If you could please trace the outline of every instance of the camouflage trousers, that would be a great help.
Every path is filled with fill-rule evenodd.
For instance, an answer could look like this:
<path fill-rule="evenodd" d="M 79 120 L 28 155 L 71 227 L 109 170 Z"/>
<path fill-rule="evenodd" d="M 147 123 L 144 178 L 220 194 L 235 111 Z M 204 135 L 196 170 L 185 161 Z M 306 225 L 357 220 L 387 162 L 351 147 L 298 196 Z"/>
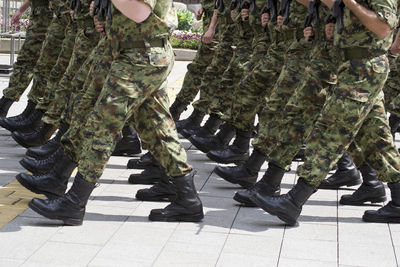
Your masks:
<path fill-rule="evenodd" d="M 85 137 L 82 152 L 78 161 L 78 169 L 85 179 L 91 182 L 96 182 L 100 177 L 115 145 L 115 139 L 124 126 L 125 122 L 129 122 L 135 129 L 147 145 L 153 156 L 158 159 L 168 175 L 173 177 L 185 175 L 193 169 L 186 162 L 186 154 L 179 141 L 174 122 L 169 112 L 169 103 L 166 91 L 166 79 L 173 65 L 173 54 L 171 46 L 166 46 L 158 49 L 166 49 L 164 59 L 160 60 L 149 57 L 152 65 L 141 55 L 148 52 L 144 49 L 131 49 L 122 51 L 120 55 L 114 58 L 103 88 L 93 110 L 89 115 L 85 126 L 81 128 Z"/>
<path fill-rule="evenodd" d="M 385 107 L 386 111 L 399 117 L 400 117 L 400 90 L 399 86 L 400 76 L 400 62 L 397 57 L 389 56 L 390 67 L 391 69 L 383 90 L 384 91 Z"/>
<path fill-rule="evenodd" d="M 235 30 L 236 25 L 232 24 L 225 24 L 224 26 L 220 25 L 221 33 L 220 38 L 220 42 L 215 47 L 215 51 L 214 56 L 211 62 L 203 74 L 200 89 L 200 98 L 195 102 L 193 104 L 194 109 L 195 109 L 208 114 L 210 112 L 209 108 L 214 98 L 214 93 L 225 70 L 226 70 L 227 62 L 231 62 L 230 61 L 233 55 L 233 51 L 232 47 L 234 40 L 235 34 L 237 34 Z M 225 27 L 222 31 L 222 27 Z"/>
<path fill-rule="evenodd" d="M 400 156 L 393 142 L 384 107 L 384 97 L 382 89 L 387 78 L 389 70 L 389 65 L 386 56 L 380 56 L 372 59 L 356 59 L 343 62 L 338 68 L 338 84 L 332 89 L 332 94 L 327 100 L 308 140 L 305 154 L 307 160 L 297 169 L 297 174 L 306 180 L 311 186 L 318 187 L 321 182 L 348 148 L 351 155 L 357 162 L 364 162 L 377 171 L 380 180 L 386 182 L 396 182 L 400 180 Z"/>
<path fill-rule="evenodd" d="M 251 57 L 252 51 L 252 44 L 253 34 L 247 34 L 239 39 L 228 66 L 224 72 L 219 82 L 215 88 L 211 102 L 207 113 L 212 114 L 210 113 L 216 114 L 221 118 L 226 116 L 231 113 L 230 110 L 232 106 L 232 102 L 234 97 L 234 90 L 236 85 L 240 82 L 241 78 L 247 71 L 247 66 Z"/>
<path fill-rule="evenodd" d="M 208 44 L 201 42 L 195 57 L 191 63 L 187 67 L 187 72 L 185 75 L 181 90 L 176 97 L 177 100 L 187 106 L 194 101 L 195 98 L 198 93 L 200 88 L 203 75 L 207 67 L 211 62 L 214 56 L 215 45 L 214 43 Z M 203 31 L 205 32 L 208 30 L 213 12 L 206 10 L 203 17 Z M 218 39 L 218 34 L 217 32 L 214 39 Z"/>
<path fill-rule="evenodd" d="M 178 100 L 182 103 L 187 106 L 194 100 L 199 91 L 203 75 L 207 67 L 211 62 L 213 58 L 214 54 L 215 45 L 213 43 L 207 44 L 201 43 L 200 46 L 192 63 L 187 66 L 187 72 L 185 75 L 182 87 L 176 98 Z"/>
<path fill-rule="evenodd" d="M 275 146 L 278 141 L 271 138 L 269 131 L 270 127 L 278 122 L 279 115 L 282 111 L 290 98 L 295 92 L 298 85 L 304 78 L 304 74 L 298 71 L 301 69 L 305 69 L 308 63 L 310 50 L 311 50 L 311 45 L 306 43 L 302 40 L 298 42 L 295 41 L 286 52 L 285 62 L 280 74 L 265 105 L 259 115 L 259 126 L 258 137 L 254 139 L 252 143 L 255 148 L 268 156 L 266 149 Z"/>
<path fill-rule="evenodd" d="M 278 140 L 277 144 L 273 147 L 265 147 L 263 151 L 274 164 L 284 169 L 289 170 L 293 159 L 310 134 L 317 119 L 330 93 L 331 86 L 337 83 L 337 65 L 329 53 L 333 48 L 333 42 L 321 42 L 314 47 L 311 53 L 310 62 L 305 70 L 305 79 L 300 83 L 284 108 L 278 119 L 279 123 L 271 124 L 268 133 L 269 137 L 273 140 Z"/>
<path fill-rule="evenodd" d="M 40 103 L 40 99 L 46 96 L 47 92 L 46 88 L 48 79 L 53 68 L 57 62 L 62 46 L 64 40 L 66 35 L 66 29 L 69 24 L 71 19 L 69 14 L 62 14 L 53 18 L 51 23 L 47 29 L 46 38 L 41 49 L 40 56 L 37 62 L 33 71 L 33 84 L 31 89 L 28 95 L 28 99 L 36 104 Z"/>
<path fill-rule="evenodd" d="M 73 161 L 78 162 L 82 149 L 83 142 L 85 138 L 82 128 L 86 123 L 88 116 L 93 109 L 104 85 L 105 79 L 111 67 L 112 59 L 112 54 L 110 42 L 108 41 L 106 37 L 102 37 L 95 48 L 92 51 L 89 56 L 76 74 L 71 84 L 73 89 L 73 93 L 61 118 L 61 121 L 69 125 L 69 129 L 64 135 L 62 139 L 62 143 L 67 154 Z"/>
<path fill-rule="evenodd" d="M 45 39 L 46 33 L 52 19 L 52 13 L 48 7 L 38 7 L 31 11 L 28 29 L 27 29 L 25 41 L 18 55 L 17 60 L 14 64 L 14 69 L 10 79 L 8 88 L 4 89 L 3 94 L 5 97 L 13 100 L 18 101 L 31 82 L 33 75 L 33 70 L 40 55 L 41 48 Z"/>
<path fill-rule="evenodd" d="M 70 97 L 73 93 L 74 87 L 71 86 L 71 82 L 77 72 L 95 46 L 98 44 L 99 36 L 94 27 L 92 20 L 91 18 L 89 25 L 79 26 L 79 20 L 78 23 L 79 28 L 76 36 L 72 54 L 70 61 L 66 70 L 57 86 L 55 88 L 54 99 L 51 103 L 47 111 L 42 119 L 42 121 L 49 124 L 58 125 L 62 114 L 65 109 Z"/>
<path fill-rule="evenodd" d="M 242 78 L 235 89 L 234 94 L 234 99 L 232 102 L 231 115 L 225 120 L 230 123 L 237 129 L 244 130 L 253 128 L 255 116 L 258 112 L 265 102 L 265 98 L 269 96 L 282 68 L 284 61 L 284 51 L 288 44 L 286 42 L 272 43 L 269 47 L 265 41 L 255 47 L 253 51 L 252 58 L 247 69 L 246 73 Z"/>

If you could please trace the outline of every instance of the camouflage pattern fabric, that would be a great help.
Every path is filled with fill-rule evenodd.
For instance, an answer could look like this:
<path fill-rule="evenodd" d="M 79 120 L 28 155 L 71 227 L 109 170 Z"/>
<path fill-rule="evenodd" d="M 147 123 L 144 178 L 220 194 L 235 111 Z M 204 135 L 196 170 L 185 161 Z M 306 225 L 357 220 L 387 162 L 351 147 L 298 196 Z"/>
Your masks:
<path fill-rule="evenodd" d="M 273 84 L 277 78 L 283 64 L 285 46 L 284 42 L 279 43 L 278 39 L 271 45 L 271 49 L 269 49 L 271 42 L 269 34 L 261 25 L 261 10 L 266 2 L 259 0 L 255 2 L 255 6 L 249 15 L 249 22 L 253 32 L 254 36 L 252 43 L 252 52 L 250 60 L 246 63 L 246 67 L 243 75 L 234 90 L 232 102 L 230 109 L 222 119 L 232 124 L 238 129 L 244 130 L 253 127 L 255 115 L 268 92 L 269 84 Z M 275 31 L 275 21 L 269 24 L 271 31 Z"/>
<path fill-rule="evenodd" d="M 47 92 L 46 91 L 47 80 L 53 67 L 56 63 L 61 50 L 62 44 L 65 37 L 65 31 L 67 26 L 71 20 L 69 14 L 59 14 L 54 16 L 47 30 L 46 37 L 41 50 L 40 56 L 37 62 L 33 71 L 33 77 L 34 81 L 30 92 L 27 98 L 37 104 L 39 103 L 41 97 L 45 96 Z"/>
<path fill-rule="evenodd" d="M 270 139 L 268 131 L 271 124 L 275 124 L 279 115 L 287 103 L 289 99 L 293 94 L 299 83 L 304 79 L 304 75 L 298 70 L 306 68 L 309 58 L 309 54 L 312 47 L 311 44 L 305 42 L 303 37 L 303 23 L 307 13 L 307 8 L 296 2 L 292 2 L 289 24 L 283 26 L 282 29 L 284 36 L 291 36 L 293 41 L 285 53 L 284 65 L 275 84 L 274 84 L 270 94 L 266 101 L 266 103 L 259 115 L 259 128 L 258 137 L 251 142 L 259 151 L 263 152 L 263 147 L 273 146 L 278 141 Z"/>
<path fill-rule="evenodd" d="M 215 88 L 211 102 L 207 113 L 212 113 L 217 114 L 220 118 L 230 113 L 231 104 L 233 100 L 235 86 L 239 83 L 241 78 L 246 71 L 246 66 L 251 58 L 252 50 L 252 41 L 254 37 L 254 34 L 248 21 L 242 21 L 240 12 L 241 8 L 236 11 L 235 23 L 237 27 L 239 35 L 238 34 L 236 45 L 231 59 L 228 66 L 222 76 L 220 81 Z"/>
<path fill-rule="evenodd" d="M 86 136 L 83 136 L 82 125 L 86 124 L 87 118 L 93 109 L 102 89 L 108 73 L 111 67 L 112 59 L 111 43 L 104 35 L 100 40 L 78 72 L 72 82 L 73 94 L 69 100 L 67 107 L 62 116 L 62 122 L 66 123 L 70 126 L 68 130 L 63 136 L 62 143 L 67 154 L 73 160 L 77 162 L 82 151 L 82 146 Z"/>
<path fill-rule="evenodd" d="M 72 80 L 79 69 L 98 42 L 100 34 L 95 31 L 93 20 L 89 15 L 89 18 L 83 19 L 82 20 L 76 19 L 78 30 L 76 37 L 71 59 L 65 72 L 58 85 L 56 88 L 54 99 L 51 103 L 47 111 L 42 119 L 42 121 L 49 124 L 58 125 L 59 122 L 69 100 L 70 96 L 74 94 L 74 89 L 71 85 Z M 81 10 L 86 6 L 86 13 L 89 13 L 89 5 L 84 5 L 79 13 L 85 13 Z"/>
<path fill-rule="evenodd" d="M 99 179 L 114 147 L 115 139 L 122 129 L 125 123 L 134 121 L 133 125 L 140 136 L 147 143 L 152 154 L 161 164 L 165 169 L 167 174 L 171 176 L 180 176 L 189 173 L 192 168 L 186 162 L 186 153 L 180 144 L 173 120 L 169 112 L 169 104 L 166 92 L 166 79 L 173 65 L 173 51 L 166 38 L 162 47 L 151 47 L 149 40 L 167 37 L 169 26 L 163 20 L 171 6 L 171 2 L 166 0 L 145 1 L 154 11 L 144 23 L 134 23 L 119 12 L 114 9 L 112 23 L 108 38 L 111 42 L 113 57 L 110 71 L 107 77 L 103 88 L 93 110 L 89 115 L 85 127 L 81 128 L 85 137 L 82 152 L 78 161 L 78 167 L 79 171 L 87 181 L 94 182 Z M 127 47 L 127 44 L 143 42 L 143 48 Z"/>
<path fill-rule="evenodd" d="M 187 72 L 185 75 L 182 87 L 176 98 L 178 100 L 186 106 L 190 104 L 195 98 L 200 88 L 202 78 L 206 68 L 210 64 L 212 60 L 214 55 L 214 51 L 215 43 L 207 44 L 201 42 L 195 57 L 191 63 L 187 67 Z M 208 1 L 202 1 L 203 15 L 203 32 L 206 32 L 210 24 L 213 13 L 214 7 L 214 1 L 206 0 Z M 216 31 L 215 39 L 218 39 L 218 34 Z"/>
<path fill-rule="evenodd" d="M 227 67 L 227 62 L 230 62 L 233 55 L 232 45 L 234 45 L 236 39 L 239 35 L 236 23 L 235 25 L 230 16 L 230 11 L 229 9 L 230 1 L 224 0 L 224 10 L 219 10 L 218 13 L 219 23 L 218 21 L 219 43 L 214 47 L 215 51 L 214 56 L 211 62 L 208 66 L 203 75 L 200 88 L 200 98 L 193 104 L 193 108 L 208 114 L 210 112 L 209 108 L 214 98 L 214 92 L 216 89 L 223 74 Z"/>
<path fill-rule="evenodd" d="M 400 90 L 399 86 L 400 76 L 400 62 L 397 56 L 389 55 L 390 68 L 390 72 L 387 80 L 384 87 L 383 92 L 384 90 L 385 107 L 386 111 L 399 117 L 400 117 Z"/>
<path fill-rule="evenodd" d="M 4 89 L 3 94 L 5 97 L 13 100 L 18 101 L 31 82 L 33 75 L 33 70 L 39 58 L 42 46 L 45 39 L 47 30 L 52 20 L 53 14 L 48 5 L 48 1 L 41 2 L 43 1 L 37 1 L 33 0 L 31 3 L 31 11 L 29 19 L 29 25 L 27 29 L 25 41 L 21 49 L 18 54 L 17 60 L 14 64 L 14 69 L 9 82 L 8 88 Z"/>
<path fill-rule="evenodd" d="M 345 8 L 344 22 L 345 26 L 342 33 L 335 36 L 335 41 L 343 54 L 341 63 L 338 70 L 338 84 L 333 88 L 331 97 L 326 102 L 311 134 L 308 141 L 305 154 L 306 159 L 303 165 L 298 168 L 297 174 L 304 179 L 312 186 L 317 187 L 336 163 L 353 141 L 349 151 L 353 157 L 354 148 L 359 148 L 363 152 L 364 162 L 377 171 L 380 180 L 386 182 L 396 182 L 400 180 L 400 155 L 394 146 L 383 103 L 384 97 L 382 90 L 389 72 L 389 62 L 385 54 L 390 46 L 392 38 L 391 34 L 384 39 L 380 39 L 374 34 L 363 27 L 360 21 L 354 19 L 349 10 Z M 360 1 L 360 3 L 376 13 L 380 19 L 388 23 L 393 30 L 397 25 L 397 1 L 391 0 L 377 0 L 372 2 L 366 1 Z M 349 57 L 350 53 L 345 52 L 354 47 L 367 49 L 371 53 L 366 53 L 369 57 L 358 59 Z M 356 50 L 351 50 L 353 55 Z M 383 55 L 376 56 L 379 52 Z"/>
<path fill-rule="evenodd" d="M 71 20 L 65 30 L 65 37 L 62 43 L 61 50 L 58 56 L 56 63 L 51 70 L 49 75 L 47 78 L 46 86 L 43 91 L 43 95 L 39 98 L 39 102 L 37 103 L 36 108 L 42 110 L 47 110 L 49 105 L 54 98 L 55 92 L 61 79 L 66 71 L 70 61 L 72 55 L 76 37 L 77 33 L 77 26 L 76 22 Z"/>

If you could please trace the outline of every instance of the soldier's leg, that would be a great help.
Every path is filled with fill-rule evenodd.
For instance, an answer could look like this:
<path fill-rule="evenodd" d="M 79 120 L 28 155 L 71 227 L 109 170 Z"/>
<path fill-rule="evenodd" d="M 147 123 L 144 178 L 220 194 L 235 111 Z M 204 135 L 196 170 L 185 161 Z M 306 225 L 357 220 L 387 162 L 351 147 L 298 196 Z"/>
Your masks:
<path fill-rule="evenodd" d="M 219 44 L 215 48 L 215 53 L 212 62 L 207 68 L 202 79 L 200 89 L 200 99 L 193 103 L 194 110 L 190 117 L 184 120 L 178 121 L 176 125 L 178 132 L 182 131 L 184 129 L 191 129 L 196 128 L 200 125 L 205 114 L 209 113 L 208 108 L 213 98 L 213 91 L 218 84 L 218 82 L 226 68 L 226 62 L 229 62 L 233 54 L 232 45 L 235 33 L 233 24 L 223 24 L 220 28 L 224 28 L 221 37 Z"/>
<path fill-rule="evenodd" d="M 76 73 L 84 62 L 88 56 L 97 44 L 99 39 L 99 33 L 95 32 L 94 25 L 91 25 L 91 27 L 79 27 L 75 40 L 72 56 L 67 68 L 56 88 L 54 99 L 51 103 L 47 111 L 42 119 L 42 121 L 48 124 L 58 125 L 62 114 L 64 110 L 66 105 L 69 101 L 69 97 L 73 95 L 71 83 Z"/>
<path fill-rule="evenodd" d="M 8 87 L 3 92 L 3 97 L 10 100 L 7 109 L 5 105 L 0 105 L 1 112 L 0 117 L 5 117 L 12 102 L 14 101 L 18 101 L 31 82 L 33 74 L 33 69 L 40 55 L 41 48 L 45 39 L 46 33 L 52 19 L 52 13 L 48 7 L 43 6 L 32 9 L 29 20 L 30 22 L 26 34 L 25 41 L 18 54 L 17 60 L 14 64 Z"/>
<path fill-rule="evenodd" d="M 70 22 L 65 30 L 65 37 L 62 44 L 61 49 L 58 56 L 57 61 L 51 70 L 47 79 L 46 85 L 42 95 L 39 99 L 39 103 L 37 104 L 36 108 L 44 111 L 48 110 L 48 106 L 54 97 L 55 92 L 63 75 L 67 69 L 72 58 L 75 45 L 76 41 L 76 37 L 78 29 L 76 22 Z"/>

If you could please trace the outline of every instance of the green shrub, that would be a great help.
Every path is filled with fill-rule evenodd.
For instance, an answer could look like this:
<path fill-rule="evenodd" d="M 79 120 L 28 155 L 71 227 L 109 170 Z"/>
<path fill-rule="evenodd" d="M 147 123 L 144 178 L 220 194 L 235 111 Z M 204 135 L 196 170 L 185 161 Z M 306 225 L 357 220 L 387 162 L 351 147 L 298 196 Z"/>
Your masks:
<path fill-rule="evenodd" d="M 178 23 L 178 29 L 182 31 L 192 31 L 192 26 L 195 19 L 194 15 L 191 11 L 182 9 L 177 9 Z"/>

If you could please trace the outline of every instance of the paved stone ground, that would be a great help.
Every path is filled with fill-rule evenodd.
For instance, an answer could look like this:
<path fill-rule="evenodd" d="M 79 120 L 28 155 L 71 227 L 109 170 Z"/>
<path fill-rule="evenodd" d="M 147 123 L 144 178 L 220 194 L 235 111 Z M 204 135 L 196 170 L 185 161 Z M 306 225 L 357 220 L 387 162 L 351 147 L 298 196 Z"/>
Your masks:
<path fill-rule="evenodd" d="M 78 227 L 62 226 L 59 222 L 46 219 L 27 209 L 0 230 L 0 266 L 185 266 L 360 266 L 400 266 L 400 225 L 386 224 L 369 224 L 361 222 L 361 216 L 366 209 L 377 209 L 380 205 L 363 207 L 342 206 L 337 203 L 341 195 L 350 193 L 356 188 L 346 188 L 342 190 L 320 190 L 314 194 L 304 207 L 299 226 L 295 227 L 287 227 L 282 222 L 259 209 L 238 206 L 232 199 L 233 193 L 241 188 L 224 181 L 212 172 L 216 164 L 208 160 L 204 154 L 192 147 L 187 140 L 181 139 L 182 143 L 187 150 L 190 163 L 197 169 L 195 183 L 205 208 L 205 217 L 202 223 L 169 223 L 149 222 L 147 216 L 152 208 L 164 207 L 166 203 L 142 202 L 135 200 L 134 196 L 137 190 L 148 186 L 127 184 L 127 180 L 130 174 L 139 171 L 125 169 L 128 158 L 120 157 L 112 157 L 100 181 L 101 186 L 95 189 L 88 204 L 84 224 Z M 0 187 L 14 180 L 15 175 L 25 170 L 17 162 L 24 156 L 25 150 L 17 145 L 4 129 L 0 129 Z M 170 76 L 170 92 L 172 97 L 179 88 L 188 63 L 177 62 Z M 282 187 L 285 194 L 297 180 L 295 173 L 298 163 L 293 163 L 291 171 L 284 176 Z M 23 110 L 26 100 L 25 95 L 21 102 L 13 106 L 10 115 L 17 114 Z M 0 89 L 4 89 L 9 81 L 4 78 L 0 78 Z M 190 114 L 190 109 L 184 115 Z"/>

